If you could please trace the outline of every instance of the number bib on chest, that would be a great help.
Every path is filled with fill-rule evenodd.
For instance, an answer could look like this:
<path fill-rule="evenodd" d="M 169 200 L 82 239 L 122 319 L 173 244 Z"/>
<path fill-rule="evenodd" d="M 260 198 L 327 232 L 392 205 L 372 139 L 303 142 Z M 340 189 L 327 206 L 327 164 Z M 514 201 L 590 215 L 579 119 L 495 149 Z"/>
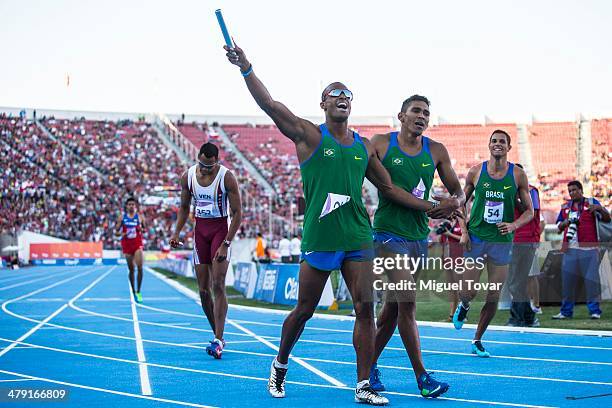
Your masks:
<path fill-rule="evenodd" d="M 204 201 L 200 200 L 196 202 L 195 215 L 197 217 L 208 217 L 212 215 L 213 209 L 213 203 L 209 201 Z"/>
<path fill-rule="evenodd" d="M 504 202 L 489 201 L 485 201 L 485 210 L 483 216 L 484 221 L 490 224 L 496 224 L 502 222 L 503 218 L 504 210 Z"/>
<path fill-rule="evenodd" d="M 126 231 L 126 237 L 129 239 L 133 239 L 137 237 L 137 228 L 135 227 L 128 227 Z"/>

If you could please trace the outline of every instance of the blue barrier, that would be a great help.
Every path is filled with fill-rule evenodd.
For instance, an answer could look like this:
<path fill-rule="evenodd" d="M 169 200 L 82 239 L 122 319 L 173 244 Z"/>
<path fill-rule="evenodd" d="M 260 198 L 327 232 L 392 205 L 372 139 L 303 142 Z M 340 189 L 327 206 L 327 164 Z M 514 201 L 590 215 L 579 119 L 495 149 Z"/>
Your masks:
<path fill-rule="evenodd" d="M 257 281 L 257 268 L 254 262 L 238 262 L 234 269 L 234 282 L 233 287 L 241 293 L 247 298 L 253 298 Z"/>
<path fill-rule="evenodd" d="M 271 303 L 287 305 L 294 305 L 297 303 L 299 266 L 298 264 L 283 264 L 273 263 L 271 264 L 262 264 L 260 268 L 254 297 L 259 300 L 265 301 Z"/>

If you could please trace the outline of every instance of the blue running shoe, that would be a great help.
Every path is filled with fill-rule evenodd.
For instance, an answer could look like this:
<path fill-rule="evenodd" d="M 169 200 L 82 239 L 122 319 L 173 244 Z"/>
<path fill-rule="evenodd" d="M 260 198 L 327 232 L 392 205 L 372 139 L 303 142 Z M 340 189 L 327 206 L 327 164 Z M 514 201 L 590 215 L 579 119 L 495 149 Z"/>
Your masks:
<path fill-rule="evenodd" d="M 435 398 L 445 393 L 449 388 L 449 384 L 437 381 L 433 376 L 433 372 L 425 372 L 421 374 L 417 380 L 418 387 L 421 393 L 424 398 Z"/>
<path fill-rule="evenodd" d="M 214 339 L 216 340 L 211 341 L 209 346 L 206 347 L 207 354 L 208 354 L 215 358 L 216 359 L 221 359 L 222 355 L 223 347 L 223 342 L 218 340 Z"/>
<path fill-rule="evenodd" d="M 490 353 L 487 351 L 485 349 L 482 345 L 481 341 L 477 340 L 472 342 L 472 354 L 474 354 L 478 356 L 478 357 L 482 357 L 487 358 L 485 357 L 490 357 Z"/>
<path fill-rule="evenodd" d="M 370 373 L 370 377 L 369 379 L 371 388 L 376 392 L 385 391 L 385 387 L 380 378 L 381 376 L 380 372 L 377 368 L 377 363 L 374 363 L 371 368 Z"/>
<path fill-rule="evenodd" d="M 466 309 L 461 301 L 459 303 L 452 318 L 454 326 L 457 330 L 461 329 L 466 319 L 467 314 L 469 310 L 469 305 Z"/>

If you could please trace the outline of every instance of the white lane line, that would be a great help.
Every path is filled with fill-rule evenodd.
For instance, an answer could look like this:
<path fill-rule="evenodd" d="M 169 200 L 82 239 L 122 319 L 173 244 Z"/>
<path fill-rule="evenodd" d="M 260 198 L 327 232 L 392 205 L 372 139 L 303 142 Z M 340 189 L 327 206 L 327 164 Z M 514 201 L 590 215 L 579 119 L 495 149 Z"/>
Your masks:
<path fill-rule="evenodd" d="M 333 385 L 339 387 L 347 386 L 345 384 L 318 369 L 301 359 L 290 355 L 289 358 L 298 364 L 324 379 Z M 243 327 L 239 324 L 234 322 L 230 319 L 226 319 L 226 323 L 232 325 L 251 337 L 260 341 L 260 342 L 276 351 L 280 350 L 277 346 L 262 337 Z M 196 302 L 201 305 L 199 297 L 192 291 L 183 286 L 178 283 L 168 279 L 162 279 L 158 277 L 162 274 L 154 273 L 154 275 L 164 282 L 173 287 L 177 290 Z"/>
<path fill-rule="evenodd" d="M 140 327 L 138 320 L 138 316 L 136 308 L 136 303 L 131 295 L 132 291 L 129 281 L 127 281 L 130 295 L 130 299 L 133 323 L 137 354 L 139 363 L 139 371 L 141 387 L 141 393 L 144 395 L 152 395 L 152 393 L 146 361 Z"/>
<path fill-rule="evenodd" d="M 140 319 L 139 323 L 144 325 L 148 325 L 160 327 L 171 328 L 182 330 L 186 330 L 190 331 L 199 332 L 213 333 L 212 330 L 206 329 L 197 328 L 189 327 L 184 327 L 182 323 L 158 323 L 141 320 Z M 86 309 L 80 307 L 73 304 L 69 306 L 77 311 L 83 312 L 83 316 L 92 315 L 110 319 L 132 322 L 132 319 L 127 318 L 119 316 L 116 314 L 111 315 L 96 312 Z M 227 332 L 226 330 L 225 334 L 247 337 L 251 337 L 245 333 L 239 332 Z M 139 307 L 143 306 L 142 304 L 138 304 Z"/>
<path fill-rule="evenodd" d="M 580 349 L 591 350 L 603 350 L 612 351 L 612 347 L 584 346 L 574 345 L 554 344 L 538 343 L 516 342 L 506 341 L 486 340 L 487 343 L 512 345 L 560 348 Z M 151 310 L 189 317 L 200 318 L 200 319 L 204 318 L 203 316 L 190 313 L 181 312 L 170 310 L 157 308 L 145 305 L 140 305 L 143 307 Z M 306 326 L 304 330 L 313 331 L 320 331 L 340 333 L 346 333 L 353 334 L 350 330 Z M 443 340 L 465 342 L 471 342 L 471 339 L 436 336 L 419 336 L 423 339 Z M 234 322 L 263 326 L 276 327 L 282 327 L 282 325 L 277 323 L 269 323 L 252 321 L 237 319 L 233 319 Z M 401 338 L 399 334 L 394 334 L 393 337 Z"/>
<path fill-rule="evenodd" d="M 598 350 L 603 350 L 612 351 L 612 347 L 581 346 L 577 345 L 552 344 L 540 343 L 513 342 L 507 341 L 486 340 L 486 343 L 501 344 L 511 345 L 544 347 L 563 348 Z M 420 339 L 446 340 L 450 341 L 471 342 L 471 339 L 461 338 L 453 338 L 438 336 L 430 336 L 422 335 Z M 274 327 L 282 327 L 282 325 L 277 323 L 271 323 L 234 319 L 234 321 L 239 323 L 256 325 Z M 316 331 L 321 331 L 341 333 L 353 333 L 349 330 L 324 328 L 314 326 L 316 327 L 306 327 L 305 330 Z M 393 337 L 401 338 L 399 334 L 393 334 Z"/>
<path fill-rule="evenodd" d="M 90 390 L 112 394 L 124 396 L 161 402 L 178 405 L 205 408 L 215 408 L 215 407 L 179 401 L 136 394 L 107 389 L 79 384 L 55 380 L 47 378 L 34 376 L 18 373 L 2 370 L 0 370 L 0 373 L 8 374 L 25 378 L 25 379 L 32 380 L 42 381 L 56 384 L 78 388 Z"/>
<path fill-rule="evenodd" d="M 268 382 L 267 378 L 226 373 L 203 370 L 152 363 L 145 363 L 150 366 L 179 371 L 211 375 L 224 377 L 263 381 Z M 23 343 L 32 347 L 69 354 L 78 355 L 100 359 L 135 364 L 139 364 L 139 362 L 131 360 L 111 357 L 56 348 L 38 345 L 30 343 Z M 554 407 L 501 402 L 443 397 L 438 397 L 438 399 L 443 400 L 483 404 L 532 408 L 552 408 Z M 287 380 L 286 383 L 313 387 L 337 389 L 348 390 L 354 393 L 354 388 L 346 386 L 337 386 L 325 384 L 317 384 Z M 414 394 L 395 392 L 386 392 L 394 395 L 421 398 L 420 394 Z M 0 373 L 11 374 L 11 375 L 24 376 L 16 373 L 0 370 Z M 132 396 L 136 396 L 144 398 L 155 399 L 154 397 L 148 397 L 135 394 L 129 394 Z M 48 380 L 26 375 L 25 377 L 41 380 Z M 6 339 L 0 338 L 1 341 L 10 341 Z"/>
<path fill-rule="evenodd" d="M 612 337 L 612 330 L 593 330 L 571 329 L 539 328 L 517 327 L 490 325 L 487 331 L 495 331 L 520 333 L 524 335 L 539 334 L 561 334 L 571 336 L 581 336 Z M 284 310 L 263 308 L 259 307 L 230 304 L 228 308 L 232 309 L 250 312 L 266 314 L 287 315 L 291 311 Z M 354 317 L 343 315 L 324 314 L 315 312 L 313 319 L 320 320 L 345 321 L 355 321 Z M 417 320 L 417 324 L 420 326 L 450 329 L 454 329 L 452 323 L 421 321 Z M 477 324 L 464 324 L 463 329 L 477 329 Z M 155 274 L 157 272 L 149 268 L 149 271 Z M 163 279 L 164 275 L 160 274 Z"/>
<path fill-rule="evenodd" d="M 48 280 L 53 278 L 57 278 L 58 276 L 62 276 L 66 275 L 72 271 L 67 272 L 52 274 L 36 279 L 18 283 L 0 288 L 0 291 L 3 291 L 27 285 L 41 281 Z"/>
<path fill-rule="evenodd" d="M 289 358 L 296 363 L 324 379 L 333 385 L 340 387 L 344 387 L 347 386 L 335 378 L 327 374 L 320 370 L 298 357 L 290 355 Z M 247 334 L 248 334 L 265 345 L 276 351 L 280 350 L 276 345 L 247 329 L 227 318 L 226 322 L 242 331 Z"/>
<path fill-rule="evenodd" d="M 469 372 L 452 371 L 432 368 L 432 371 L 454 374 L 497 377 L 558 382 L 612 386 L 612 383 L 577 380 L 570 380 L 554 378 L 519 376 L 504 375 L 502 374 L 484 374 Z M 66 326 L 59 325 L 51 323 L 47 323 L 47 327 L 43 327 L 43 329 L 47 328 L 58 329 L 123 340 L 130 341 L 135 341 L 135 338 L 107 333 L 92 331 Z M 204 350 L 206 347 L 201 347 L 194 343 L 181 344 L 157 340 L 151 340 L 143 339 L 144 343 L 156 344 L 173 347 L 178 347 Z M 259 356 L 269 358 L 275 358 L 276 354 L 252 352 L 230 349 L 226 349 L 225 352 L 232 353 Z M 300 357 L 304 361 L 313 361 L 336 364 L 356 364 L 351 362 Z M 11 312 L 15 317 L 32 322 L 40 322 L 30 318 L 14 314 Z M 260 336 L 270 341 L 280 341 L 279 337 Z M 104 317 L 104 314 L 92 312 L 86 312 L 89 314 Z M 394 366 L 384 366 L 392 369 Z M 303 340 L 306 342 L 315 342 L 308 340 Z M 398 350 L 403 352 L 403 348 Z M 200 343 L 204 345 L 209 343 Z M 259 342 L 258 339 L 253 341 Z"/>
<path fill-rule="evenodd" d="M 69 304 L 64 304 L 24 334 L 0 352 L 0 358 L 7 353 L 22 341 L 30 336 L 46 323 L 63 311 Z M 13 299 L 5 301 L 2 305 L 2 310 L 8 313 L 6 307 L 8 304 L 13 303 L 28 297 L 47 290 L 70 281 L 77 278 L 91 273 L 91 270 L 86 272 L 82 273 L 63 280 Z"/>
<path fill-rule="evenodd" d="M 491 358 L 509 359 L 531 361 L 541 361 L 558 363 L 579 364 L 608 365 L 612 366 L 612 362 L 602 362 L 575 360 L 553 359 L 529 357 L 494 355 Z M 312 340 L 301 338 L 300 342 L 338 346 L 353 347 L 352 343 L 348 343 Z M 422 353 L 439 354 L 473 357 L 477 357 L 470 353 L 464 353 L 444 351 L 435 350 L 421 349 Z M 204 318 L 201 316 L 181 312 L 169 311 L 162 309 L 149 306 L 142 306 L 149 309 L 170 314 L 180 315 L 183 316 L 187 315 L 195 317 Z M 231 319 L 233 323 L 241 322 L 251 324 L 270 326 L 277 327 L 282 327 L 282 325 Z M 405 351 L 405 348 L 387 346 L 384 350 Z M 324 331 L 329 331 L 345 333 L 353 333 L 350 331 L 335 329 L 321 329 Z M 180 327 L 176 327 L 174 328 L 181 329 Z M 425 336 L 420 337 L 424 338 Z"/>
<path fill-rule="evenodd" d="M 0 380 L 0 383 L 13 382 L 33 381 L 34 381 L 33 379 L 21 378 L 19 379 L 14 379 L 4 380 Z"/>
<path fill-rule="evenodd" d="M 4 279 L 0 280 L 0 284 L 4 284 L 10 282 L 21 280 L 26 280 L 41 274 L 44 273 L 41 271 L 31 271 L 31 272 L 4 278 Z"/>

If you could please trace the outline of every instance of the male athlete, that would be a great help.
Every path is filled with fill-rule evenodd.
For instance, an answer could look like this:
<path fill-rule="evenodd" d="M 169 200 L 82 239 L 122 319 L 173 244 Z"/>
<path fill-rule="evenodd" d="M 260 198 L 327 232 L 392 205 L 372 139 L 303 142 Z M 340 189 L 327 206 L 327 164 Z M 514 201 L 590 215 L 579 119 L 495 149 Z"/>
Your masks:
<path fill-rule="evenodd" d="M 300 167 L 306 204 L 302 245 L 302 259 L 299 275 L 299 289 L 297 305 L 284 321 L 278 355 L 272 363 L 268 389 L 272 397 L 281 398 L 285 396 L 285 380 L 290 352 L 300 336 L 306 323 L 312 316 L 319 301 L 330 271 L 340 269 L 352 296 L 356 315 L 353 337 L 353 342 L 357 356 L 357 373 L 358 381 L 355 392 L 355 401 L 375 405 L 385 405 L 389 401 L 372 389 L 369 383 L 369 374 L 374 347 L 374 325 L 372 301 L 373 278 L 372 267 L 373 254 L 371 228 L 368 215 L 362 200 L 362 187 L 365 176 L 388 198 L 403 205 L 429 212 L 430 216 L 440 218 L 449 215 L 458 207 L 456 199 L 441 201 L 439 205 L 416 197 L 402 189 L 394 186 L 388 173 L 377 158 L 375 150 L 370 142 L 347 128 L 353 94 L 341 83 L 335 82 L 326 87 L 322 94 L 320 105 L 325 114 L 325 123 L 319 126 L 296 116 L 283 104 L 274 100 L 255 73 L 241 48 L 225 48 L 229 61 L 239 67 L 251 94 L 261 109 L 270 116 L 281 132 L 294 142 Z"/>
<path fill-rule="evenodd" d="M 216 145 L 210 142 L 202 145 L 198 155 L 198 163 L 192 166 L 181 177 L 181 199 L 175 231 L 170 240 L 170 245 L 174 248 L 181 246 L 179 235 L 187 219 L 193 198 L 195 207 L 194 212 L 196 222 L 194 232 L 195 238 L 193 256 L 202 307 L 215 336 L 207 348 L 207 353 L 217 359 L 221 358 L 225 343 L 223 339 L 225 321 L 228 307 L 225 291 L 225 279 L 229 262 L 228 257 L 228 250 L 241 222 L 241 202 L 237 180 L 230 170 L 219 163 L 219 151 Z M 231 211 L 231 221 L 228 229 L 228 217 Z M 211 282 L 214 300 L 211 296 Z"/>
<path fill-rule="evenodd" d="M 468 223 L 461 218 L 462 233 L 461 244 L 465 247 L 466 271 L 462 279 L 462 287 L 459 294 L 460 302 L 453 316 L 453 322 L 456 329 L 460 330 L 470 308 L 470 301 L 477 295 L 472 283 L 480 281 L 481 269 L 468 267 L 468 260 L 486 256 L 489 286 L 486 300 L 481 312 L 475 336 L 472 342 L 472 353 L 480 357 L 489 357 L 490 353 L 486 351 L 481 342 L 482 336 L 496 313 L 501 286 L 506 279 L 511 258 L 510 253 L 515 230 L 528 223 L 533 217 L 534 212 L 527 177 L 523 169 L 507 161 L 508 152 L 511 148 L 511 136 L 503 130 L 495 130 L 490 137 L 489 144 L 490 156 L 489 160 L 471 168 L 466 178 L 465 192 L 466 200 L 474 195 Z M 517 193 L 526 210 L 514 220 L 515 199 Z"/>
<path fill-rule="evenodd" d="M 419 95 L 414 95 L 403 102 L 398 118 L 401 123 L 401 131 L 377 135 L 372 138 L 376 153 L 389 173 L 394 184 L 421 199 L 428 199 L 436 168 L 442 181 L 458 206 L 464 205 L 465 197 L 459 181 L 452 167 L 449 155 L 444 145 L 422 135 L 428 125 L 430 116 L 429 99 Z M 415 318 L 416 307 L 414 290 L 388 292 L 384 305 L 377 320 L 376 347 L 370 377 L 370 385 L 377 391 L 385 391 L 376 362 L 398 326 L 403 343 L 410 359 L 421 395 L 427 398 L 434 398 L 446 392 L 449 388 L 448 384 L 437 381 L 425 370 L 421 354 L 419 334 Z M 428 217 L 425 211 L 402 207 L 379 193 L 379 203 L 374 218 L 374 238 L 378 258 L 394 258 L 398 254 L 424 259 L 427 255 L 427 238 L 429 234 Z M 413 275 L 416 271 L 396 267 L 386 270 L 389 282 L 398 283 L 409 281 L 414 282 Z"/>
<path fill-rule="evenodd" d="M 124 208 L 125 212 L 120 216 L 116 224 L 115 231 L 117 233 L 121 232 L 121 241 L 122 251 L 125 256 L 127 262 L 129 273 L 129 279 L 135 301 L 142 304 L 143 299 L 140 292 L 143 278 L 143 246 L 142 231 L 144 227 L 144 217 L 136 212 L 136 201 L 132 196 L 126 200 Z M 135 285 L 134 278 L 134 264 L 138 268 L 137 285 Z"/>

